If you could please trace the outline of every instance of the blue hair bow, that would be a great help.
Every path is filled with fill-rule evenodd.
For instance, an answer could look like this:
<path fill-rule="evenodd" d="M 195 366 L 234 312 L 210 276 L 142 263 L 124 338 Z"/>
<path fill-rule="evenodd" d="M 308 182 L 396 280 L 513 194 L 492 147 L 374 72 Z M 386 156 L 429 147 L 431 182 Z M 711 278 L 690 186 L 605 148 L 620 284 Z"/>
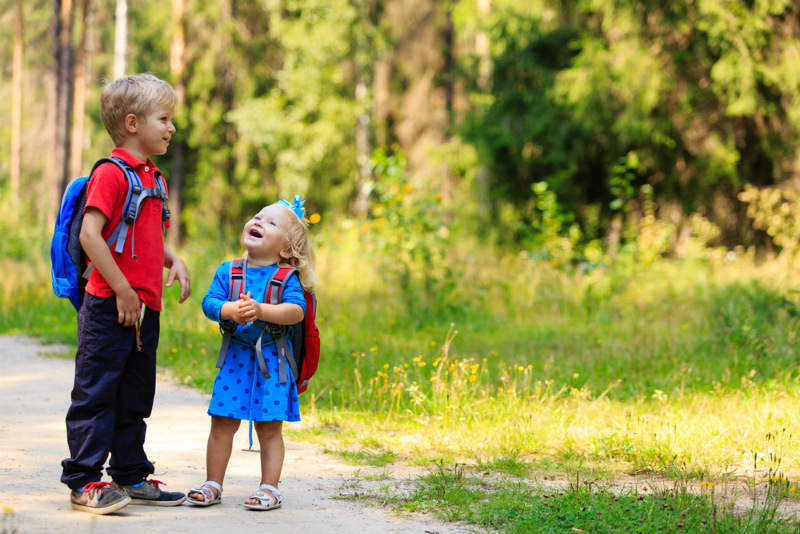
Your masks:
<path fill-rule="evenodd" d="M 295 195 L 293 203 L 290 204 L 287 200 L 281 199 L 277 202 L 291 209 L 299 219 L 303 218 L 305 211 L 304 205 L 305 201 L 301 199 L 301 195 Z"/>

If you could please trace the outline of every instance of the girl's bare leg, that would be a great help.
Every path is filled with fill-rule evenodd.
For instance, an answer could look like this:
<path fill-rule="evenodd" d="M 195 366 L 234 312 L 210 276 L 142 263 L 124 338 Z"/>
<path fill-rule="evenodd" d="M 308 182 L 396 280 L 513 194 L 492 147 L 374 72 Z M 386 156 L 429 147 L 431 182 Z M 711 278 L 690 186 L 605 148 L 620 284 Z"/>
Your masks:
<path fill-rule="evenodd" d="M 283 421 L 256 421 L 254 425 L 258 438 L 260 446 L 261 464 L 261 480 L 260 484 L 268 484 L 277 488 L 278 486 L 284 461 L 285 450 L 282 432 Z M 251 504 L 258 504 L 259 500 L 247 498 L 244 503 Z"/>
<path fill-rule="evenodd" d="M 211 421 L 211 428 L 208 440 L 206 459 L 207 479 L 216 482 L 222 486 L 228 464 L 232 451 L 234 435 L 238 429 L 241 422 L 239 419 L 217 416 L 212 416 Z M 198 500 L 203 500 L 202 494 L 196 493 L 190 493 L 189 495 Z M 216 489 L 212 487 L 210 491 L 217 493 Z"/>

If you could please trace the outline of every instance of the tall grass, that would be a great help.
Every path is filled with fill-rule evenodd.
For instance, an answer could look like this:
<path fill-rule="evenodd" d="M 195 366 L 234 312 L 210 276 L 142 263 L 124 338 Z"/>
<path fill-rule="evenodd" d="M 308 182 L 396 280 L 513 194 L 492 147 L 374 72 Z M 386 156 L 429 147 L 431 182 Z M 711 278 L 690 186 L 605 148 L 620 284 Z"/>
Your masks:
<path fill-rule="evenodd" d="M 448 272 L 437 271 L 443 283 L 431 285 L 431 272 L 408 263 L 400 269 L 366 240 L 364 226 L 347 225 L 318 232 L 318 269 L 320 277 L 318 321 L 324 342 L 321 367 L 301 401 L 305 424 L 288 432 L 347 454 L 376 449 L 421 465 L 453 462 L 495 472 L 525 473 L 587 469 L 612 477 L 620 473 L 649 473 L 681 480 L 746 480 L 750 485 L 784 483 L 787 498 L 794 498 L 794 478 L 800 474 L 798 395 L 800 378 L 796 289 L 789 272 L 772 264 L 758 265 L 746 256 L 728 254 L 683 261 L 617 262 L 614 267 L 586 266 L 565 267 L 524 254 L 505 256 L 488 252 L 465 240 L 448 251 Z M 217 326 L 203 317 L 199 304 L 220 261 L 240 255 L 236 250 L 209 251 L 200 247 L 181 251 L 193 275 L 193 295 L 184 305 L 177 305 L 177 287 L 165 292 L 159 364 L 177 380 L 209 391 L 220 339 Z M 47 260 L 3 261 L 0 331 L 28 334 L 74 345 L 75 311 L 50 293 Z"/>

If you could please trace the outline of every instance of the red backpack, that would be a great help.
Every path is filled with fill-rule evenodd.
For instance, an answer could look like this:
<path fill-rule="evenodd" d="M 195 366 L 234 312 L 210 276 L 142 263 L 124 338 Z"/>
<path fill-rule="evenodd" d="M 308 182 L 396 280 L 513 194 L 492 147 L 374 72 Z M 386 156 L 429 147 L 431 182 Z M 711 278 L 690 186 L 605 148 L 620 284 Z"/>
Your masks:
<path fill-rule="evenodd" d="M 316 307 L 316 298 L 314 292 L 304 291 L 306 306 L 304 319 L 294 325 L 278 325 L 256 320 L 253 325 L 264 330 L 268 330 L 275 342 L 279 357 L 279 383 L 286 383 L 286 362 L 288 362 L 296 382 L 298 394 L 304 392 L 307 388 L 309 379 L 315 374 L 319 363 L 320 349 L 319 331 L 315 323 Z M 267 283 L 263 303 L 280 304 L 282 292 L 289 278 L 297 272 L 296 268 L 284 265 L 279 267 Z M 236 301 L 240 294 L 246 292 L 246 260 L 240 259 L 230 261 L 229 282 L 229 300 Z M 217 362 L 217 368 L 221 368 L 224 362 L 231 336 L 237 325 L 232 320 L 222 324 L 223 339 Z M 255 345 L 259 367 L 264 377 L 269 378 L 261 347 L 261 335 Z M 291 338 L 287 339 L 287 332 L 291 328 Z"/>

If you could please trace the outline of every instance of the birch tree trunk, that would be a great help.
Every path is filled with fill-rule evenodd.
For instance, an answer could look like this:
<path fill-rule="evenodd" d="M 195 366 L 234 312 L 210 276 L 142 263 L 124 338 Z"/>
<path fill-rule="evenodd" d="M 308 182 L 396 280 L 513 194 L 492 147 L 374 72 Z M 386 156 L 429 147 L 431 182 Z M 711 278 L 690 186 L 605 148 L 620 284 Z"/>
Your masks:
<path fill-rule="evenodd" d="M 182 239 L 181 214 L 182 210 L 182 189 L 186 148 L 185 143 L 178 139 L 171 149 L 173 162 L 169 183 L 169 204 L 171 213 L 168 240 L 171 247 L 176 248 L 180 243 Z M 184 59 L 185 43 L 185 0 L 172 0 L 172 19 L 174 23 L 170 54 L 170 67 L 171 75 L 178 98 L 177 107 L 183 106 L 185 98 L 185 83 L 184 79 L 185 63 Z"/>
<path fill-rule="evenodd" d="M 22 92 L 23 88 L 23 71 L 24 67 L 23 56 L 24 29 L 23 6 L 22 0 L 16 0 L 15 43 L 13 53 L 12 80 L 12 102 L 10 167 L 11 205 L 16 209 L 19 202 L 20 176 L 21 174 L 22 134 L 23 98 Z"/>
<path fill-rule="evenodd" d="M 487 33 L 481 28 L 476 35 L 475 44 L 475 51 L 479 58 L 479 74 L 478 85 L 481 90 L 488 91 L 490 79 L 491 67 L 490 45 Z M 482 164 L 476 174 L 477 199 L 480 213 L 487 217 L 492 209 L 489 200 L 489 170 Z M 492 0 L 477 0 L 477 5 L 481 20 L 484 21 L 488 19 L 491 9 Z"/>
<path fill-rule="evenodd" d="M 81 13 L 80 38 L 77 50 L 74 83 L 73 118 L 71 142 L 70 170 L 69 180 L 81 175 L 82 159 L 82 154 L 84 146 L 85 103 L 88 80 L 87 70 L 88 54 L 87 46 L 89 26 L 88 22 L 90 5 L 90 0 L 79 0 Z"/>
<path fill-rule="evenodd" d="M 127 0 L 116 0 L 115 25 L 114 67 L 114 80 L 118 79 L 126 75 L 127 69 L 127 17 L 128 7 Z"/>
<path fill-rule="evenodd" d="M 475 45 L 476 54 L 480 57 L 479 70 L 479 82 L 482 89 L 487 88 L 491 71 L 490 43 L 487 33 L 481 28 L 476 36 Z M 487 21 L 491 11 L 492 0 L 477 0 L 477 5 L 481 20 Z"/>
<path fill-rule="evenodd" d="M 356 194 L 352 210 L 356 216 L 362 219 L 367 219 L 371 189 L 369 185 L 372 175 L 370 163 L 371 150 L 369 140 L 369 126 L 370 118 L 369 111 L 367 107 L 359 118 L 356 127 L 355 137 L 357 152 L 357 162 L 359 170 L 356 186 Z M 355 97 L 358 102 L 366 102 L 368 94 L 367 84 L 362 78 L 356 85 Z"/>

